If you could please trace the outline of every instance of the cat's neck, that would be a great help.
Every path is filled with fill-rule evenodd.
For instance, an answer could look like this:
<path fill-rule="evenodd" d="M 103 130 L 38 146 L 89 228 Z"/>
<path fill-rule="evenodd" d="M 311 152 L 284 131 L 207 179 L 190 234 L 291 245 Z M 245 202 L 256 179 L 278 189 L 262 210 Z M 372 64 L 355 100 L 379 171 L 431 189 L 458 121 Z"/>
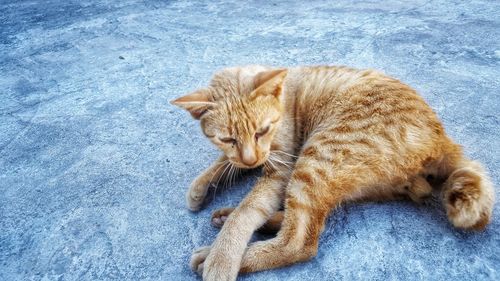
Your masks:
<path fill-rule="evenodd" d="M 300 116 L 297 116 L 298 109 L 300 106 L 300 102 L 296 99 L 299 97 L 298 90 L 299 84 L 296 76 L 298 72 L 294 69 L 289 69 L 287 77 L 283 85 L 281 100 L 283 108 L 283 113 L 279 128 L 273 143 L 274 148 L 280 150 L 285 151 L 288 153 L 297 154 L 303 142 L 300 132 L 301 128 L 300 123 Z"/>

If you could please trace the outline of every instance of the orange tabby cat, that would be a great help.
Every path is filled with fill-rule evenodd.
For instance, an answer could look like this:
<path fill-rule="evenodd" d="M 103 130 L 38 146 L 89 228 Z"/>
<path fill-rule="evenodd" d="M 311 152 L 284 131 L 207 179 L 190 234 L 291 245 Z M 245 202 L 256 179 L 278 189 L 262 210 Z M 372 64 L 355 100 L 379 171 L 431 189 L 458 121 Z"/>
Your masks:
<path fill-rule="evenodd" d="M 447 136 L 434 112 L 414 90 L 399 81 L 371 70 L 358 70 L 345 67 L 300 67 L 284 69 L 275 69 L 259 66 L 227 68 L 216 74 L 208 87 L 177 99 L 171 102 L 189 111 L 193 117 L 200 120 L 203 133 L 223 151 L 223 156 L 194 181 L 187 194 L 187 202 L 190 209 L 198 211 L 213 180 L 218 180 L 236 167 L 246 169 L 264 166 L 264 174 L 236 209 L 222 209 L 213 214 L 213 223 L 224 226 L 212 246 L 197 249 L 192 255 L 191 268 L 204 276 L 203 280 L 235 280 L 239 272 L 252 272 L 284 266 L 307 260 L 316 255 L 318 248 L 318 241 L 328 215 L 337 206 L 345 202 L 361 200 L 383 200 L 407 196 L 416 201 L 431 194 L 432 189 L 425 177 L 443 178 L 442 198 L 449 220 L 458 228 L 481 230 L 488 224 L 494 203 L 494 193 L 492 185 L 481 165 L 464 157 L 462 149 Z M 248 244 L 253 232 L 267 222 L 265 228 L 279 232 L 274 239 Z M 283 204 L 285 212 L 277 212 Z"/>

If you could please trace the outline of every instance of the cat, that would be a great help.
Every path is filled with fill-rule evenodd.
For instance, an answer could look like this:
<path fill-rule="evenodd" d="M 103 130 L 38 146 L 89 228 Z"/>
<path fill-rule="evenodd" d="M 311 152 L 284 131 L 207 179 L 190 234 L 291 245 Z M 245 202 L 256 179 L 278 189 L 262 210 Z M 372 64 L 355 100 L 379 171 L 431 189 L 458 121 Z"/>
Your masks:
<path fill-rule="evenodd" d="M 197 178 L 193 182 L 186 195 L 188 207 L 194 211 L 199 210 L 210 186 L 236 169 L 251 169 L 263 166 L 263 175 L 237 208 L 223 208 L 213 213 L 212 222 L 222 228 L 213 244 L 194 251 L 191 258 L 191 268 L 203 276 L 203 280 L 235 280 L 238 274 L 270 269 L 308 260 L 317 255 L 319 238 L 329 213 L 342 203 L 364 200 L 391 200 L 404 196 L 418 202 L 431 194 L 432 188 L 426 178 L 443 179 L 441 196 L 449 221 L 459 229 L 483 230 L 491 218 L 494 201 L 494 190 L 491 182 L 480 164 L 465 157 L 461 148 L 446 135 L 442 125 L 435 113 L 413 89 L 397 80 L 373 70 L 359 70 L 342 66 L 330 66 L 275 68 L 254 65 L 250 66 L 226 68 L 214 75 L 209 86 L 170 102 L 184 109 L 200 122 L 203 134 L 223 152 L 222 156 Z M 278 232 L 273 239 L 248 244 L 254 231 L 260 228 Z"/>

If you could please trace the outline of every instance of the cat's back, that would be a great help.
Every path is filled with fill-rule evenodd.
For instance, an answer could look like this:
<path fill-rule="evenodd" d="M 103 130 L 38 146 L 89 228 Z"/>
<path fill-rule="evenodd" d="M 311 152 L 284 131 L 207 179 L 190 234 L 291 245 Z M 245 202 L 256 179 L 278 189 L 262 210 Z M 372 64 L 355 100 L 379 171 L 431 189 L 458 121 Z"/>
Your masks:
<path fill-rule="evenodd" d="M 289 69 L 288 78 L 296 83 L 297 89 L 302 94 L 310 98 L 318 97 L 322 95 L 329 95 L 343 92 L 350 88 L 358 86 L 362 84 L 372 83 L 375 81 L 384 81 L 387 77 L 381 73 L 370 69 L 357 69 L 345 66 L 306 66 L 304 67 L 298 67 Z"/>
<path fill-rule="evenodd" d="M 291 68 L 288 73 L 286 90 L 290 92 L 295 100 L 296 109 L 303 116 L 309 116 L 317 121 L 334 118 L 338 120 L 353 121 L 369 118 L 375 121 L 380 118 L 386 121 L 391 120 L 402 123 L 407 122 L 412 123 L 410 119 L 418 119 L 427 122 L 435 123 L 438 119 L 432 110 L 418 93 L 410 87 L 396 79 L 374 70 L 368 69 L 358 69 L 342 66 L 316 66 L 314 67 L 303 67 Z M 417 114 L 420 118 L 408 118 Z"/>
<path fill-rule="evenodd" d="M 289 69 L 288 80 L 285 90 L 295 99 L 294 108 L 287 109 L 294 111 L 297 130 L 301 135 L 301 139 L 306 140 L 313 132 L 327 132 L 330 139 L 336 139 L 345 141 L 353 139 L 369 139 L 391 150 L 384 149 L 385 153 L 401 153 L 408 150 L 415 151 L 427 147 L 432 147 L 437 142 L 443 140 L 444 132 L 441 123 L 435 114 L 418 93 L 407 85 L 395 79 L 373 70 L 360 70 L 347 67 L 337 67 L 321 66 L 319 67 L 306 67 Z"/>
<path fill-rule="evenodd" d="M 375 101 L 382 101 L 386 98 L 413 98 L 423 103 L 423 100 L 412 88 L 396 79 L 374 70 L 370 69 L 359 69 L 343 66 L 310 66 L 291 68 L 289 71 L 287 80 L 289 80 L 297 99 L 304 101 L 332 101 L 346 103 L 355 102 L 370 96 L 377 95 L 381 98 Z M 327 105 L 332 103 L 323 103 Z"/>

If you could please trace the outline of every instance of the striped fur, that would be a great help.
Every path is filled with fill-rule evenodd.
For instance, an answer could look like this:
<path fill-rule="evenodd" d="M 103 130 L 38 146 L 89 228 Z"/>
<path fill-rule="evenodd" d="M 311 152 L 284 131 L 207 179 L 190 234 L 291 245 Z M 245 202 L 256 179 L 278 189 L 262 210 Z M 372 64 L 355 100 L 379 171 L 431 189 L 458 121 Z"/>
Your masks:
<path fill-rule="evenodd" d="M 490 220 L 494 199 L 493 187 L 481 165 L 464 157 L 461 147 L 453 142 L 445 133 L 441 123 L 433 111 L 413 89 L 397 80 L 372 70 L 358 70 L 346 67 L 331 67 L 327 66 L 274 69 L 261 66 L 249 66 L 226 69 L 216 74 L 209 87 L 171 102 L 184 108 L 201 121 L 203 133 L 225 154 L 194 182 L 187 194 L 188 207 L 194 210 L 199 209 L 208 187 L 215 180 L 228 175 L 228 167 L 246 169 L 264 166 L 264 175 L 236 209 L 224 209 L 214 213 L 213 222 L 223 228 L 211 247 L 205 247 L 193 253 L 191 263 L 192 269 L 203 275 L 204 280 L 235 280 L 239 272 L 251 272 L 284 266 L 309 259 L 317 253 L 319 237 L 323 229 L 325 220 L 334 208 L 345 202 L 364 200 L 387 200 L 406 197 L 418 202 L 431 194 L 432 188 L 425 178 L 432 177 L 444 182 L 442 192 L 443 203 L 451 223 L 458 228 L 482 230 Z M 278 232 L 275 238 L 247 245 L 253 232 L 259 228 Z M 284 212 L 278 211 L 283 204 Z"/>

